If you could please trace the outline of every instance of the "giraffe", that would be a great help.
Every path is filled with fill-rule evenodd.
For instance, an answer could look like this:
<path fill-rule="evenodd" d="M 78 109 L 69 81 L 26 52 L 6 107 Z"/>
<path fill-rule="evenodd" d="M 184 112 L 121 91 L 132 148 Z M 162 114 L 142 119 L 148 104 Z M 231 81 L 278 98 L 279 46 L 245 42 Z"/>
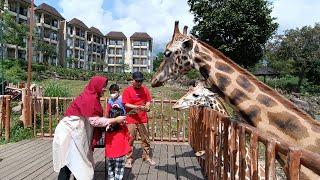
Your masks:
<path fill-rule="evenodd" d="M 179 99 L 172 107 L 173 109 L 178 110 L 186 109 L 192 106 L 196 106 L 209 107 L 209 108 L 217 111 L 224 115 L 229 116 L 229 115 L 224 105 L 220 99 L 218 94 L 211 91 L 206 88 L 205 87 L 205 83 L 201 81 L 199 82 L 198 82 L 197 86 L 192 88 L 189 92 Z"/>
<path fill-rule="evenodd" d="M 291 102 L 271 88 L 266 85 L 257 79 L 249 72 L 235 63 L 221 52 L 192 36 L 187 35 L 187 27 L 185 26 L 182 34 L 179 30 L 179 22 L 176 20 L 172 39 L 166 46 L 164 53 L 164 59 L 157 71 L 151 79 L 151 83 L 152 87 L 156 87 L 161 86 L 166 80 L 176 78 L 186 73 L 192 69 L 197 69 L 200 73 L 215 91 L 219 92 L 228 104 L 232 105 L 234 109 L 238 111 L 247 122 L 260 130 L 283 140 L 293 145 L 299 146 L 316 153 L 320 154 L 320 123 L 313 119 L 310 115 L 299 109 Z M 302 166 L 300 172 L 300 179 L 315 179 L 320 177 Z M 280 163 L 285 158 L 278 153 L 281 159 L 278 159 Z"/>
<path fill-rule="evenodd" d="M 174 110 L 178 110 L 178 111 L 189 108 L 189 107 L 194 106 L 203 107 L 207 107 L 218 112 L 222 114 L 222 115 L 229 116 L 229 114 L 226 108 L 223 103 L 219 98 L 218 94 L 211 91 L 205 87 L 206 82 L 200 81 L 196 86 L 192 88 L 183 96 L 178 100 L 176 102 L 172 107 Z M 249 164 L 251 163 L 250 151 L 248 147 L 246 143 L 245 150 L 246 154 L 245 155 L 246 166 L 245 173 L 245 179 L 250 179 L 250 174 L 251 176 Z M 263 180 L 265 179 L 265 169 L 260 165 L 262 164 L 258 164 L 258 179 Z M 235 179 L 239 179 L 239 151 L 237 151 L 237 154 Z M 198 157 L 204 158 L 205 151 L 203 150 L 202 150 L 195 153 Z M 239 138 L 236 138 L 236 144 L 239 145 Z M 228 179 L 231 179 L 231 175 L 232 174 L 228 173 Z M 228 141 L 231 142 L 231 136 L 228 136 Z M 231 133 L 231 127 L 228 128 L 229 134 Z M 222 156 L 222 160 L 223 162 L 223 158 Z M 218 153 L 218 151 L 215 152 Z"/>

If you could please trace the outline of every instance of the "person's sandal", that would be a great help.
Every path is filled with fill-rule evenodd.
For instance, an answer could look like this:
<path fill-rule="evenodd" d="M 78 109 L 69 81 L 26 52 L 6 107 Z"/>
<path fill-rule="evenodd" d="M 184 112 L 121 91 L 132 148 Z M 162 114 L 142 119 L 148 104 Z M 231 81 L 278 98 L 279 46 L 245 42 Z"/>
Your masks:
<path fill-rule="evenodd" d="M 132 162 L 130 161 L 126 161 L 125 166 L 125 168 L 132 168 Z"/>
<path fill-rule="evenodd" d="M 156 165 L 156 162 L 154 161 L 150 158 L 143 160 L 150 165 L 152 166 Z"/>

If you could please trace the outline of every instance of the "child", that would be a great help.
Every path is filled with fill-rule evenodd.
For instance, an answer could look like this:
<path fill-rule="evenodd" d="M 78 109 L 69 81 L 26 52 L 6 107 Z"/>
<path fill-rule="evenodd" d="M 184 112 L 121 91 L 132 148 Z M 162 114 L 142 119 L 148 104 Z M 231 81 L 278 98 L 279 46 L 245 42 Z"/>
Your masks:
<path fill-rule="evenodd" d="M 124 174 L 125 158 L 130 149 L 129 142 L 129 135 L 127 127 L 125 123 L 121 123 L 119 124 L 115 124 L 111 126 L 108 126 L 105 135 L 105 154 L 108 159 L 108 179 L 121 180 Z M 109 88 L 111 98 L 108 101 L 106 109 L 106 113 L 107 117 L 116 117 L 125 114 L 125 111 L 119 91 L 119 86 L 116 84 L 112 84 Z"/>

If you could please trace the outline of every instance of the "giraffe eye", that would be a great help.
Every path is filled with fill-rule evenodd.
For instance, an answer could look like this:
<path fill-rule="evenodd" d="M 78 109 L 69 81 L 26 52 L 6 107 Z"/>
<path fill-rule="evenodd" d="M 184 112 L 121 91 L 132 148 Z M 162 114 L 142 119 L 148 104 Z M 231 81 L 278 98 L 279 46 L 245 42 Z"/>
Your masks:
<path fill-rule="evenodd" d="M 166 50 L 165 49 L 164 56 L 166 57 L 170 57 L 170 56 L 172 53 L 172 51 Z"/>

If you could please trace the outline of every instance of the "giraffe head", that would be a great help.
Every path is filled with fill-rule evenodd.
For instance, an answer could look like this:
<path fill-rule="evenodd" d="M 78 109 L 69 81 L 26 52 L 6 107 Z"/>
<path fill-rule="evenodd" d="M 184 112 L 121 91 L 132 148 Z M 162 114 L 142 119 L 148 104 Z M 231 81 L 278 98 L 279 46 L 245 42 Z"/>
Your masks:
<path fill-rule="evenodd" d="M 214 106 L 215 106 L 219 103 L 216 99 L 218 95 L 218 94 L 215 93 L 211 91 L 206 88 L 205 87 L 204 83 L 200 82 L 199 82 L 196 87 L 191 88 L 187 94 L 186 94 L 182 97 L 174 104 L 172 108 L 176 110 L 180 110 L 189 108 L 190 106 L 194 106 L 209 107 L 213 109 L 215 109 Z"/>
<path fill-rule="evenodd" d="M 156 87 L 160 86 L 169 79 L 174 79 L 186 73 L 195 66 L 192 60 L 193 58 L 194 41 L 192 37 L 187 36 L 187 26 L 184 27 L 183 34 L 180 33 L 178 25 L 178 21 L 176 21 L 173 34 L 172 39 L 166 46 L 164 53 L 164 59 L 160 66 L 158 70 L 153 77 L 151 81 L 152 87 Z"/>

